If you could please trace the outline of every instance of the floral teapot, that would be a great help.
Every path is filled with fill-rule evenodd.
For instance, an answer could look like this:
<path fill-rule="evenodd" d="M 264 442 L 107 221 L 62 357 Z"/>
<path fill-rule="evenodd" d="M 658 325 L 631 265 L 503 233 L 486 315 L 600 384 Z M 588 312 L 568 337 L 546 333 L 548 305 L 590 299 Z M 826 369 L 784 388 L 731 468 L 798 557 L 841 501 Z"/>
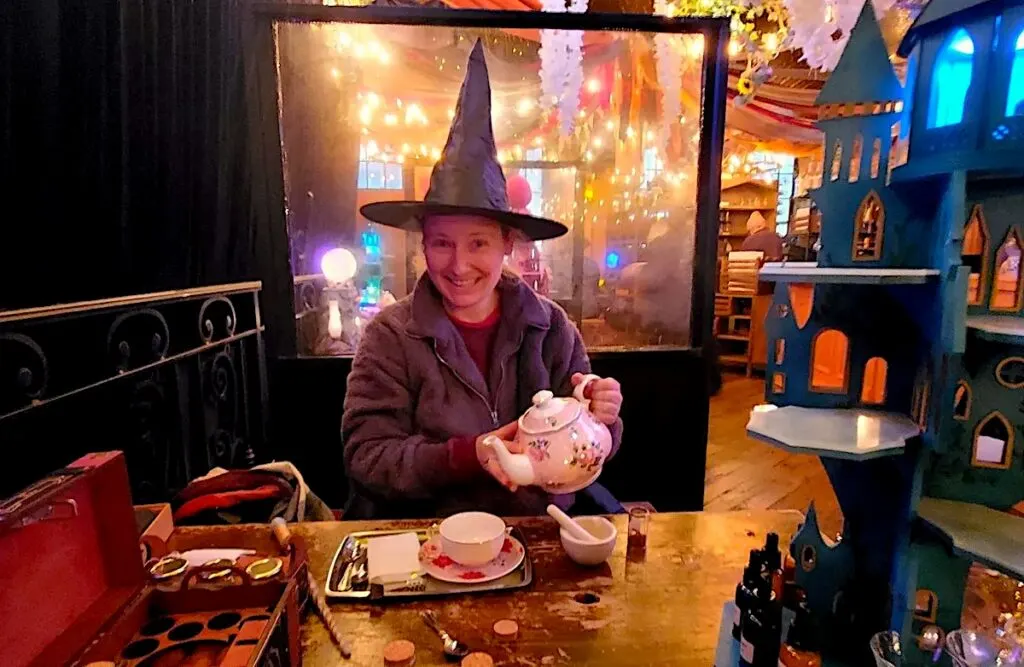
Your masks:
<path fill-rule="evenodd" d="M 571 493 L 590 485 L 601 473 L 603 464 L 611 452 L 612 440 L 609 430 L 589 412 L 589 399 L 584 398 L 584 391 L 589 384 L 599 378 L 595 375 L 586 375 L 574 389 L 572 397 L 555 398 L 551 391 L 545 390 L 536 393 L 532 398 L 533 405 L 519 418 L 516 439 L 526 454 L 514 454 L 509 452 L 502 440 L 492 435 L 483 441 L 496 452 L 499 464 L 513 483 L 521 486 L 536 485 L 550 493 Z"/>

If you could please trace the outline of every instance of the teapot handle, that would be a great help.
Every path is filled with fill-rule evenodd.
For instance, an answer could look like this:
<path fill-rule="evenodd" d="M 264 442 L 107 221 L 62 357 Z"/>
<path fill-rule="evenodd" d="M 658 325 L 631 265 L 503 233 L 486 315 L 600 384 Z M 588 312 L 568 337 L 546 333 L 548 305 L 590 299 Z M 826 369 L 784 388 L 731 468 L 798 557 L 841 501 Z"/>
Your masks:
<path fill-rule="evenodd" d="M 582 404 L 585 408 L 589 410 L 590 400 L 585 398 L 584 394 L 587 386 L 592 382 L 600 379 L 600 377 L 594 374 L 585 374 L 579 384 L 573 389 L 573 397 Z"/>

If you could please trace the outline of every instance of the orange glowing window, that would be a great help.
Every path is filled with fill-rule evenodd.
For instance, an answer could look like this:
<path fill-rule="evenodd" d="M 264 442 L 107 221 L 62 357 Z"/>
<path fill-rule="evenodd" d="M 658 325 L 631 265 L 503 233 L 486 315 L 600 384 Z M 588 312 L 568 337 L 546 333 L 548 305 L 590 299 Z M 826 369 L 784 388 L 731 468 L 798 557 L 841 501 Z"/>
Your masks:
<path fill-rule="evenodd" d="M 866 404 L 883 404 L 886 395 L 887 365 L 886 360 L 880 357 L 873 357 L 866 362 L 861 397 L 861 401 Z"/>
<path fill-rule="evenodd" d="M 847 336 L 838 330 L 832 329 L 824 329 L 816 336 L 812 345 L 811 374 L 811 389 L 816 391 L 833 392 L 845 392 L 847 385 L 847 374 L 849 345 Z"/>

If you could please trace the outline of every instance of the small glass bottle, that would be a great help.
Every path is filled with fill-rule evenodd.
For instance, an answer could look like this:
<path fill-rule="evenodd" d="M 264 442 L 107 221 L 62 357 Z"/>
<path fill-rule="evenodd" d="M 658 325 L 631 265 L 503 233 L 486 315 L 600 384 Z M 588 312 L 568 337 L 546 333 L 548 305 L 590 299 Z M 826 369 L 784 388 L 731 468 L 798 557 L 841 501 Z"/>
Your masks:
<path fill-rule="evenodd" d="M 784 577 L 782 567 L 782 555 L 779 548 L 779 538 L 778 534 L 773 532 L 768 534 L 763 552 L 764 556 L 763 559 L 766 571 L 765 575 L 771 583 L 771 589 L 774 595 L 775 600 L 781 601 L 783 597 L 784 587 Z"/>
<path fill-rule="evenodd" d="M 645 559 L 650 518 L 650 513 L 648 509 L 643 507 L 633 507 L 628 512 L 627 560 L 637 561 Z"/>
<path fill-rule="evenodd" d="M 778 667 L 821 667 L 822 661 L 818 648 L 813 625 L 813 619 L 806 604 L 802 602 L 796 609 L 796 614 L 794 620 L 789 629 L 786 642 L 782 645 L 779 654 Z"/>
<path fill-rule="evenodd" d="M 755 599 L 746 612 L 741 616 L 740 659 L 739 664 L 743 667 L 777 667 L 777 663 L 781 640 L 781 606 L 774 600 L 770 584 L 767 580 L 762 579 L 758 586 Z"/>
<path fill-rule="evenodd" d="M 740 631 L 742 615 L 755 600 L 756 588 L 761 577 L 762 565 L 762 553 L 755 549 L 750 551 L 749 561 L 743 572 L 742 579 L 736 588 L 735 601 L 735 608 L 733 621 L 732 636 L 736 639 L 740 639 Z"/>

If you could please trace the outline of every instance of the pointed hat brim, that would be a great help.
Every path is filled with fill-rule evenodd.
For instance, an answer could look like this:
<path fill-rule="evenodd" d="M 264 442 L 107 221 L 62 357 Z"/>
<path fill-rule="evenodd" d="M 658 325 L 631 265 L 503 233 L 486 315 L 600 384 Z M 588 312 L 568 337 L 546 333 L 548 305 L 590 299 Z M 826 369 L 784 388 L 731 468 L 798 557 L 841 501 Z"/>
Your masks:
<path fill-rule="evenodd" d="M 418 201 L 383 201 L 364 205 L 360 209 L 361 215 L 374 222 L 408 231 L 420 231 L 424 217 L 434 215 L 472 215 L 486 218 L 518 231 L 529 239 L 534 241 L 555 238 L 563 235 L 569 230 L 566 226 L 556 221 L 524 214 L 488 208 Z"/>

